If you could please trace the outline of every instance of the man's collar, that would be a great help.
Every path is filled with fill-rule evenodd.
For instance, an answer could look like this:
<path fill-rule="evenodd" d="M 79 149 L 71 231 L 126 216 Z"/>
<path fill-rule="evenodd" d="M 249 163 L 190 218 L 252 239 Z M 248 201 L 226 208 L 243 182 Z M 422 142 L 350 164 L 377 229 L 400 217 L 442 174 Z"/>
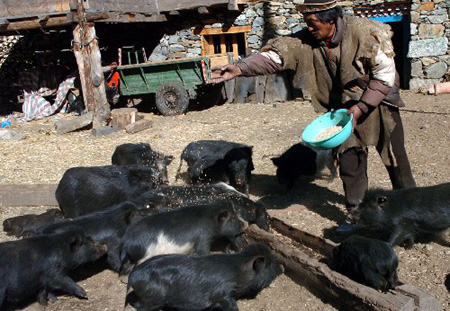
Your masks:
<path fill-rule="evenodd" d="M 346 27 L 344 22 L 343 19 L 344 18 L 339 17 L 336 21 L 334 34 L 330 41 L 328 45 L 331 48 L 333 48 L 338 46 L 342 40 L 345 30 Z"/>

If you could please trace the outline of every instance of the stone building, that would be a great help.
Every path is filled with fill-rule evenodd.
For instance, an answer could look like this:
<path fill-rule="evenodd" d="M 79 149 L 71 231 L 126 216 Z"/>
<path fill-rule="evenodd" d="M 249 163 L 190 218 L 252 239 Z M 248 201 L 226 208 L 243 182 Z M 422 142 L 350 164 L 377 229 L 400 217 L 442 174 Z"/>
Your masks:
<path fill-rule="evenodd" d="M 450 12 L 450 1 L 446 0 L 423 1 L 417 0 L 407 1 L 372 1 L 351 1 L 339 2 L 344 8 L 345 13 L 367 17 L 381 22 L 390 24 L 394 33 L 393 41 L 396 53 L 396 65 L 401 77 L 402 88 L 414 90 L 448 80 L 450 24 L 449 16 Z M 301 14 L 296 10 L 294 1 L 272 1 L 249 3 L 237 17 L 228 18 L 220 15 L 189 19 L 185 20 L 185 25 L 191 25 L 171 35 L 164 35 L 157 47 L 151 54 L 150 59 L 155 60 L 180 57 L 187 57 L 233 50 L 237 58 L 256 52 L 271 38 L 288 35 L 301 29 L 304 25 Z"/>
<path fill-rule="evenodd" d="M 213 9 L 204 7 L 189 11 L 182 10 L 169 12 L 164 20 L 148 23 L 129 23 L 125 25 L 118 23 L 96 23 L 102 54 L 102 59 L 106 63 L 117 59 L 117 48 L 123 45 L 131 45 L 137 48 L 145 47 L 149 61 L 191 57 L 228 52 L 233 52 L 235 60 L 257 52 L 270 38 L 289 35 L 305 27 L 302 16 L 296 9 L 295 4 L 303 0 L 281 1 L 249 1 L 239 1 L 239 10 L 228 10 L 224 8 Z M 450 61 L 449 49 L 450 25 L 450 0 L 433 0 L 429 1 L 411 0 L 389 1 L 373 0 L 340 1 L 346 13 L 366 17 L 390 24 L 394 33 L 393 41 L 396 54 L 396 65 L 401 77 L 401 85 L 403 89 L 417 90 L 440 82 L 447 81 Z M 284 100 L 302 96 L 301 92 L 290 84 L 289 72 L 270 77 L 242 78 L 236 82 L 234 95 L 228 97 L 236 102 L 242 102 L 250 93 L 256 93 L 258 102 L 269 102 L 275 100 Z M 38 40 L 30 40 L 28 31 L 10 36 L 0 36 L 0 85 L 3 97 L 14 84 L 7 82 L 10 70 L 18 70 L 10 58 L 24 57 L 26 53 L 11 54 L 15 49 L 20 51 Z M 70 36 L 59 43 L 70 51 Z"/>

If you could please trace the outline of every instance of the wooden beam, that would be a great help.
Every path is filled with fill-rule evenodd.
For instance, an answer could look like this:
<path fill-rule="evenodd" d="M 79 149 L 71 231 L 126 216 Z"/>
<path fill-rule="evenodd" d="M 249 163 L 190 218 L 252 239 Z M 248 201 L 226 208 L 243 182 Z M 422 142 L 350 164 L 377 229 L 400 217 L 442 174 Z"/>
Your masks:
<path fill-rule="evenodd" d="M 408 289 L 408 292 L 394 291 L 383 293 L 354 281 L 330 269 L 325 263 L 321 262 L 314 257 L 308 255 L 296 246 L 280 238 L 273 234 L 260 229 L 255 225 L 251 225 L 247 230 L 246 235 L 249 240 L 266 244 L 271 248 L 277 259 L 285 268 L 285 273 L 296 282 L 305 287 L 317 296 L 327 298 L 337 306 L 343 310 L 352 310 L 357 311 L 361 310 L 386 311 L 412 311 L 439 310 L 441 304 L 430 295 L 419 289 L 415 295 L 414 290 Z M 416 308 L 421 305 L 426 305 L 428 308 Z"/>
<path fill-rule="evenodd" d="M 213 40 L 212 36 L 202 36 L 202 56 L 206 55 L 210 55 L 214 54 L 214 51 Z"/>
<path fill-rule="evenodd" d="M 9 23 L 0 28 L 0 32 L 5 32 L 19 30 L 31 29 L 35 29 L 45 27 L 57 27 L 71 24 L 71 15 L 69 18 L 66 14 L 65 16 L 57 16 L 51 17 L 43 23 L 41 23 L 39 17 L 34 17 L 30 19 L 18 21 L 9 21 Z"/>
<path fill-rule="evenodd" d="M 3 184 L 0 188 L 0 206 L 16 207 L 25 206 L 58 206 L 55 196 L 57 185 L 53 184 Z"/>
<path fill-rule="evenodd" d="M 158 6 L 160 12 L 167 12 L 173 10 L 186 10 L 197 9 L 198 7 L 205 6 L 205 3 L 207 3 L 208 7 L 218 5 L 228 5 L 229 0 L 207 0 L 209 1 L 202 0 L 171 0 L 173 1 L 167 0 L 157 0 Z"/>
<path fill-rule="evenodd" d="M 89 112 L 78 117 L 73 119 L 67 120 L 63 119 L 56 122 L 55 127 L 56 125 L 56 130 L 58 134 L 63 134 L 71 132 L 85 127 L 93 123 L 93 112 L 91 111 Z"/>
<path fill-rule="evenodd" d="M 16 0 L 12 1 L 1 1 L 2 5 L 0 5 L 0 16 L 10 16 L 16 18 L 24 18 L 32 16 L 41 15 L 51 15 L 55 13 L 64 13 L 70 11 L 70 6 L 69 1 L 65 0 L 54 0 L 50 1 L 46 0 Z"/>
<path fill-rule="evenodd" d="M 332 255 L 332 249 L 338 245 L 330 240 L 315 236 L 304 231 L 298 229 L 285 223 L 281 220 L 275 217 L 271 217 L 270 223 L 272 228 L 278 232 L 305 246 L 313 249 L 317 252 L 324 256 L 329 257 Z"/>
<path fill-rule="evenodd" d="M 153 126 L 153 121 L 151 120 L 146 119 L 142 119 L 140 120 L 139 120 L 126 126 L 125 129 L 127 133 L 135 133 L 149 128 Z"/>
<path fill-rule="evenodd" d="M 226 45 L 225 36 L 226 35 L 222 34 L 220 36 L 220 53 L 224 53 L 228 52 L 226 50 Z"/>
<path fill-rule="evenodd" d="M 226 34 L 239 33 L 243 33 L 250 32 L 251 30 L 251 25 L 247 25 L 243 26 L 239 26 L 225 27 L 220 28 L 202 29 L 194 29 L 194 34 L 206 35 L 210 35 L 226 33 Z"/>
<path fill-rule="evenodd" d="M 40 17 L 36 16 L 26 19 L 18 21 L 10 20 L 6 20 L 6 23 L 2 23 L 2 20 L 0 20 L 0 32 L 6 32 L 23 30 L 30 29 L 34 29 L 48 27 L 53 27 L 66 26 L 71 24 L 75 21 L 76 17 L 71 12 L 67 12 L 64 16 L 50 16 Z M 86 14 L 86 21 L 95 21 L 109 18 L 109 14 L 105 12 L 92 12 Z"/>
<path fill-rule="evenodd" d="M 232 34 L 232 45 L 233 57 L 236 61 L 238 58 L 239 54 L 238 47 L 237 34 Z"/>
<path fill-rule="evenodd" d="M 112 12 L 107 13 L 109 14 L 108 18 L 105 18 L 101 20 L 98 21 L 101 22 L 116 22 L 121 23 L 142 22 L 163 22 L 167 21 L 167 16 L 164 14 L 153 14 L 153 15 L 137 13 Z M 175 12 L 177 11 L 173 11 L 171 12 Z"/>

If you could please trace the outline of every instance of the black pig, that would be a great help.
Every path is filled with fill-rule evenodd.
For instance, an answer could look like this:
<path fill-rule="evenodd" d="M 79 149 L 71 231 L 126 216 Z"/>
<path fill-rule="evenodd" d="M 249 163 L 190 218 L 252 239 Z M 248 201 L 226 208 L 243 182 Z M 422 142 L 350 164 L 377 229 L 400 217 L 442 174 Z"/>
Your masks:
<path fill-rule="evenodd" d="M 190 205 L 205 203 L 212 206 L 221 201 L 225 201 L 230 203 L 241 217 L 250 224 L 255 224 L 262 229 L 269 230 L 269 216 L 266 209 L 261 203 L 255 202 L 229 185 L 223 182 L 218 183 L 205 185 L 201 184 L 197 185 L 161 186 L 156 189 L 159 194 L 165 197 L 164 205 L 169 209 L 184 207 Z"/>
<path fill-rule="evenodd" d="M 231 205 L 223 203 L 212 206 L 206 205 L 190 206 L 183 208 L 157 214 L 146 216 L 128 228 L 124 236 L 121 251 L 121 259 L 122 263 L 121 274 L 128 274 L 133 266 L 141 263 L 151 257 L 162 254 L 179 253 L 185 254 L 193 252 L 199 254 L 208 254 L 214 241 L 226 238 L 233 246 L 236 246 L 236 237 L 242 234 L 247 227 L 247 223 L 240 219 Z"/>
<path fill-rule="evenodd" d="M 13 235 L 17 237 L 26 237 L 32 232 L 42 226 L 60 221 L 65 217 L 61 210 L 57 209 L 50 209 L 45 212 L 41 214 L 30 214 L 9 218 L 4 220 L 3 225 L 3 230 L 9 235 Z"/>
<path fill-rule="evenodd" d="M 240 252 L 231 254 L 216 254 L 200 256 L 196 255 L 166 255 L 153 257 L 134 269 L 129 276 L 128 289 L 128 294 L 126 298 L 126 304 L 130 304 L 138 310 L 189 310 L 193 311 L 212 310 L 237 311 L 238 307 L 236 301 L 240 299 L 253 299 L 265 288 L 269 286 L 284 270 L 282 266 L 278 264 L 268 247 L 262 244 L 251 244 Z"/>
<path fill-rule="evenodd" d="M 252 147 L 247 145 L 220 140 L 201 140 L 190 143 L 186 146 L 181 155 L 180 165 L 176 176 L 180 176 L 181 166 L 184 159 L 188 165 L 187 182 L 192 184 L 201 183 L 213 183 L 221 181 L 228 183 L 239 191 L 247 195 L 249 192 L 249 185 L 251 178 L 251 173 L 254 168 L 252 160 Z"/>
<path fill-rule="evenodd" d="M 314 149 L 302 142 L 292 146 L 280 156 L 278 157 L 271 158 L 273 164 L 277 167 L 276 174 L 278 182 L 283 185 L 287 185 L 287 190 L 291 190 L 300 176 L 314 176 L 320 172 L 326 167 L 330 170 L 331 174 L 330 180 L 332 180 L 337 174 L 331 150 L 322 150 Z"/>
<path fill-rule="evenodd" d="M 106 253 L 106 246 L 100 244 L 85 236 L 81 229 L 72 226 L 71 230 L 62 233 L 39 237 L 30 237 L 22 240 L 0 243 L 0 310 L 7 304 L 5 303 L 20 304 L 30 299 L 34 299 L 36 294 L 39 303 L 45 305 L 49 296 L 53 298 L 53 292 L 61 292 L 81 298 L 87 298 L 86 292 L 70 278 L 67 275 L 68 271 L 87 263 L 97 260 Z"/>
<path fill-rule="evenodd" d="M 378 290 L 386 291 L 395 287 L 398 281 L 397 272 L 398 262 L 398 258 L 394 250 L 391 245 L 383 241 L 364 237 L 356 235 L 352 235 L 342 242 L 340 245 L 333 249 L 333 257 L 331 263 L 331 267 L 338 272 L 362 284 L 369 286 Z"/>
<path fill-rule="evenodd" d="M 408 188 L 395 190 L 371 189 L 367 191 L 364 198 L 360 204 L 352 211 L 351 216 L 355 221 L 359 230 L 365 235 L 370 235 L 386 241 L 392 245 L 405 245 L 406 249 L 412 247 L 417 238 L 425 238 L 436 237 L 450 227 L 450 183 L 432 186 Z"/>
<path fill-rule="evenodd" d="M 128 143 L 117 146 L 112 156 L 112 164 L 121 165 L 137 164 L 150 166 L 156 168 L 160 172 L 162 181 L 165 185 L 169 181 L 168 177 L 167 166 L 171 163 L 174 158 L 173 156 L 167 156 L 159 152 L 152 150 L 148 143 L 139 143 L 135 144 L 131 143 Z"/>
<path fill-rule="evenodd" d="M 65 231 L 69 228 L 76 226 L 82 229 L 84 233 L 95 241 L 107 246 L 107 262 L 114 271 L 119 272 L 120 265 L 119 254 L 120 251 L 119 246 L 122 238 L 129 224 L 137 221 L 145 215 L 146 210 L 140 210 L 136 205 L 131 202 L 123 202 L 104 211 L 97 212 L 78 217 L 72 220 L 67 220 L 49 225 L 38 229 L 35 235 L 46 235 Z"/>
<path fill-rule="evenodd" d="M 60 207 L 66 218 L 73 218 L 90 213 L 102 210 L 125 201 L 133 199 L 149 189 L 154 189 L 157 185 L 161 184 L 160 173 L 155 168 L 139 165 L 128 165 L 124 166 L 112 165 L 107 166 L 85 167 L 74 167 L 67 170 L 64 174 L 57 187 L 55 195 Z"/>

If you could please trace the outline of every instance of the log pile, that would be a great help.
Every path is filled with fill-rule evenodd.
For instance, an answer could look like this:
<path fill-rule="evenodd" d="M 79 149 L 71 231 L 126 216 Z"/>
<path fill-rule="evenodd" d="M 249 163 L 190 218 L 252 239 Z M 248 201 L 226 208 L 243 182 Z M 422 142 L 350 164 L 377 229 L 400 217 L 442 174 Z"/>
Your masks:
<path fill-rule="evenodd" d="M 20 40 L 21 36 L 0 36 L 0 69 L 6 60 L 9 55 L 10 51 L 14 48 L 15 44 Z"/>

